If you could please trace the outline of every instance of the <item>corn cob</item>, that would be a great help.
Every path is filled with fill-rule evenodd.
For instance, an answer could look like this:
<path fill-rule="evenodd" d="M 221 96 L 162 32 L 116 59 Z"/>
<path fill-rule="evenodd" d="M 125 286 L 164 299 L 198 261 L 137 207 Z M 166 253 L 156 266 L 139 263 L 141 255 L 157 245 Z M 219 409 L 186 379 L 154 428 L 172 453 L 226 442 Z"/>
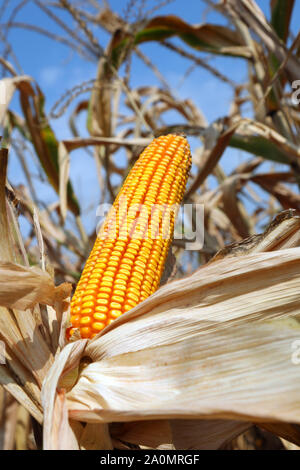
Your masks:
<path fill-rule="evenodd" d="M 191 164 L 191 157 L 188 142 L 184 137 L 170 134 L 156 139 L 144 150 L 128 175 L 101 229 L 85 266 L 71 302 L 71 327 L 68 331 L 69 338 L 78 327 L 82 338 L 92 338 L 115 319 L 148 297 L 158 288 L 167 255 L 173 236 L 175 215 L 172 208 L 182 201 Z"/>

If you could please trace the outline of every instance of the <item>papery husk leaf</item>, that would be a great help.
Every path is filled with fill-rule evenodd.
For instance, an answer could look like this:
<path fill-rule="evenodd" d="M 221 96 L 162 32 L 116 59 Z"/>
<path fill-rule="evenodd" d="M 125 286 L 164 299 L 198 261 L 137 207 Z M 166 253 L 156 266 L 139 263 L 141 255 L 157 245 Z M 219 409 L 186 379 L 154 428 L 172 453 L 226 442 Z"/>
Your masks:
<path fill-rule="evenodd" d="M 70 425 L 68 417 L 68 411 L 66 402 L 65 391 L 62 389 L 56 393 L 53 411 L 53 423 L 52 432 L 49 440 L 47 440 L 47 446 L 44 446 L 44 450 L 79 450 L 79 445 L 77 440 L 76 435 L 73 431 Z"/>
<path fill-rule="evenodd" d="M 7 262 L 0 262 L 0 305 L 10 308 L 14 308 L 24 310 L 31 308 L 37 303 L 53 305 L 58 301 L 70 296 L 71 285 L 65 282 L 56 288 L 49 274 L 36 267 L 27 267 Z"/>
<path fill-rule="evenodd" d="M 37 325 L 35 318 L 31 310 L 24 311 L 15 309 L 13 310 L 0 307 L 0 339 L 4 345 L 4 363 L 0 371 L 0 383 L 41 423 L 42 418 L 41 413 L 42 408 L 41 404 L 40 393 L 42 383 L 49 368 L 53 361 L 53 354 L 44 338 L 42 325 Z"/>
<path fill-rule="evenodd" d="M 206 265 L 187 278 L 167 284 L 142 303 L 115 321 L 93 340 L 87 343 L 81 340 L 67 346 L 57 358 L 51 369 L 43 395 L 54 394 L 63 369 L 70 370 L 71 362 L 78 364 L 80 357 L 80 344 L 84 350 L 81 355 L 91 358 L 93 362 L 83 369 L 75 386 L 67 394 L 69 418 L 89 422 L 114 422 L 161 419 L 222 419 L 259 422 L 300 422 L 299 394 L 300 376 L 297 366 L 292 363 L 292 344 L 300 336 L 299 310 L 300 266 L 300 247 L 234 258 L 229 261 L 225 259 Z M 72 362 L 68 357 L 72 352 Z M 47 423 L 51 416 L 46 415 Z M 78 348 L 76 355 L 74 347 Z"/>
<path fill-rule="evenodd" d="M 165 450 L 173 450 L 174 448 L 172 441 L 172 433 L 170 420 L 151 420 L 147 421 L 136 421 L 125 423 L 112 423 L 110 426 L 110 433 L 113 439 L 115 447 L 120 448 L 120 443 L 122 449 L 122 443 L 137 445 L 142 448 Z"/>
<path fill-rule="evenodd" d="M 111 438 L 109 432 L 108 425 L 100 423 L 87 423 L 84 429 L 80 439 L 80 450 L 112 450 L 113 446 Z"/>
<path fill-rule="evenodd" d="M 35 314 L 38 302 L 47 304 L 54 305 L 57 311 L 64 306 L 63 298 L 70 295 L 70 285 L 64 284 L 56 288 L 49 274 L 36 267 L 27 267 L 8 262 L 0 262 L 0 339 L 5 345 L 5 363 L 0 368 L 0 382 L 29 412 L 38 422 L 42 422 L 42 410 L 40 393 L 43 381 L 48 370 L 53 361 L 54 354 L 57 348 L 47 342 L 48 335 L 47 324 L 42 324 L 42 317 Z M 54 321 L 59 322 L 58 314 Z"/>
<path fill-rule="evenodd" d="M 219 449 L 250 427 L 251 423 L 228 420 L 170 420 L 170 422 L 172 433 L 172 440 L 175 450 L 215 450 Z"/>
<path fill-rule="evenodd" d="M 36 324 L 35 320 L 30 311 L 26 311 L 14 310 L 13 312 L 0 307 L 0 339 L 4 341 L 5 347 L 6 361 L 14 371 L 14 374 L 19 378 L 19 382 L 24 383 L 28 382 L 28 377 L 24 380 L 22 380 L 25 371 L 30 378 L 34 377 L 36 383 L 40 387 L 47 371 L 53 360 L 53 356 L 39 329 Z"/>
<path fill-rule="evenodd" d="M 67 328 L 71 325 L 70 320 L 70 300 L 69 298 L 64 302 L 55 302 L 55 308 L 47 305 L 47 313 L 48 327 L 50 334 L 50 339 L 52 346 L 52 350 L 56 351 L 63 348 L 67 344 L 66 333 Z M 66 310 L 66 302 L 68 307 Z"/>
<path fill-rule="evenodd" d="M 234 325 L 234 335 L 223 325 L 218 329 L 205 334 L 198 334 L 176 343 L 174 338 L 170 338 L 171 343 L 115 356 L 90 364 L 81 374 L 80 379 L 68 395 L 69 414 L 72 419 L 103 422 L 163 418 L 212 418 L 235 419 L 257 421 L 292 421 L 300 422 L 298 389 L 300 380 L 297 368 L 293 364 L 286 366 L 291 360 L 290 345 L 299 338 L 300 325 L 295 319 L 253 323 L 241 326 Z M 202 328 L 207 329 L 214 326 L 203 321 Z"/>
<path fill-rule="evenodd" d="M 16 383 L 16 376 L 11 374 L 8 370 L 6 366 L 0 364 L 0 383 L 18 402 L 22 404 L 39 423 L 42 423 L 43 419 L 42 411 L 39 406 L 39 397 L 36 390 L 36 386 L 35 386 L 29 382 L 30 378 L 29 373 L 23 375 L 25 380 L 19 384 Z"/>
<path fill-rule="evenodd" d="M 133 444 L 138 445 L 142 448 L 165 450 L 182 450 L 186 449 L 209 450 L 213 450 L 218 449 L 225 444 L 250 427 L 251 423 L 227 420 L 163 420 L 143 421 L 124 423 L 113 423 L 110 428 L 112 437 L 121 441 Z"/>
<path fill-rule="evenodd" d="M 86 340 L 82 340 L 70 344 L 65 347 L 59 355 L 59 362 L 56 367 L 51 368 L 47 376 L 43 385 L 42 400 L 44 411 L 44 419 L 43 436 L 44 448 L 47 448 L 51 449 L 58 445 L 58 430 L 60 426 L 59 419 L 65 419 L 66 416 L 56 417 L 56 392 L 59 380 L 63 373 L 66 374 L 71 370 L 75 369 L 79 364 L 80 358 L 84 351 L 86 344 Z"/>

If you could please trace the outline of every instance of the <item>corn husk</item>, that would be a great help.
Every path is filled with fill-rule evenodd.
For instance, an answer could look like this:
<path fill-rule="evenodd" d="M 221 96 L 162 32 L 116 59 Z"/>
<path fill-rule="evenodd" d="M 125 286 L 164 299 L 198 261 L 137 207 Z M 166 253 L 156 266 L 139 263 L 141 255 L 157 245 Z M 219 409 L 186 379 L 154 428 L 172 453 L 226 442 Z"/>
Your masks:
<path fill-rule="evenodd" d="M 45 448 L 53 448 L 55 432 L 53 425 L 54 407 L 57 391 L 64 387 L 63 376 L 78 367 L 82 358 L 88 357 L 92 362 L 79 371 L 75 385 L 66 392 L 66 404 L 70 420 L 97 423 L 155 420 L 226 420 L 249 423 L 300 422 L 298 389 L 300 384 L 299 367 L 292 361 L 293 345 L 300 337 L 299 311 L 300 266 L 300 248 L 291 248 L 267 253 L 257 253 L 229 259 L 225 258 L 205 266 L 187 278 L 167 284 L 148 299 L 114 322 L 92 341 L 80 340 L 66 346 L 56 359 L 45 381 L 42 394 L 45 412 Z"/>

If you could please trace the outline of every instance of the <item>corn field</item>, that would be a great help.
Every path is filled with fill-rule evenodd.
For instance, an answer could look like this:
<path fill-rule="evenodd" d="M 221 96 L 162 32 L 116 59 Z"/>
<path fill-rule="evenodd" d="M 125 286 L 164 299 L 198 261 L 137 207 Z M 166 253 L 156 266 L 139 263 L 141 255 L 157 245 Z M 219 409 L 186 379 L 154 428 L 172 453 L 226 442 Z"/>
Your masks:
<path fill-rule="evenodd" d="M 300 446 L 300 34 L 297 19 L 299 4 L 293 0 L 206 0 L 190 2 L 198 16 L 191 23 L 185 19 L 183 1 L 128 0 L 118 9 L 114 0 L 0 0 L 0 450 L 8 450 L 232 450 L 298 450 Z M 56 73 L 71 75 L 71 60 L 79 61 L 82 80 L 68 88 L 61 77 L 50 91 L 50 67 L 44 80 L 28 73 L 34 61 L 38 71 L 38 58 L 25 42 L 31 34 L 37 42 L 48 39 L 43 61 L 59 56 Z M 164 207 L 155 219 L 158 237 L 144 240 L 155 203 Z M 144 204 L 146 212 L 136 208 L 132 213 L 118 203 L 125 198 L 132 204 Z M 168 213 L 170 223 L 165 234 L 163 227 L 167 212 L 174 203 L 178 213 Z M 129 217 L 130 235 L 122 236 L 124 214 Z M 194 76 L 194 86 L 181 95 L 182 86 Z M 213 114 L 206 116 L 200 101 L 205 99 Z M 224 88 L 230 99 L 225 107 L 219 95 Z M 180 69 L 178 90 L 172 77 Z M 111 216 L 117 204 L 118 222 Z"/>

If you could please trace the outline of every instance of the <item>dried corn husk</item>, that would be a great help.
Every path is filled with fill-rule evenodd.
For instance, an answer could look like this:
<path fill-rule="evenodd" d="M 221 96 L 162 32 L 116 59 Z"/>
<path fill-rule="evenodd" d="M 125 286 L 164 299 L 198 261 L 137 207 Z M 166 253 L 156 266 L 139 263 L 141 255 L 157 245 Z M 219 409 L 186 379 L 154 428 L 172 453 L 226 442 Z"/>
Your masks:
<path fill-rule="evenodd" d="M 62 376 L 78 366 L 82 358 L 87 357 L 93 361 L 79 372 L 76 383 L 66 394 L 66 404 L 70 419 L 94 423 L 154 420 L 195 419 L 234 420 L 246 422 L 300 422 L 298 389 L 300 384 L 299 368 L 293 361 L 293 344 L 300 339 L 299 309 L 300 267 L 300 247 L 265 253 L 258 253 L 230 259 L 222 259 L 205 266 L 187 278 L 167 284 L 148 299 L 118 319 L 92 341 L 81 340 L 66 346 L 56 359 L 44 383 L 43 400 L 45 411 L 45 447 L 51 449 L 55 434 L 53 421 L 56 390 L 63 386 Z"/>

